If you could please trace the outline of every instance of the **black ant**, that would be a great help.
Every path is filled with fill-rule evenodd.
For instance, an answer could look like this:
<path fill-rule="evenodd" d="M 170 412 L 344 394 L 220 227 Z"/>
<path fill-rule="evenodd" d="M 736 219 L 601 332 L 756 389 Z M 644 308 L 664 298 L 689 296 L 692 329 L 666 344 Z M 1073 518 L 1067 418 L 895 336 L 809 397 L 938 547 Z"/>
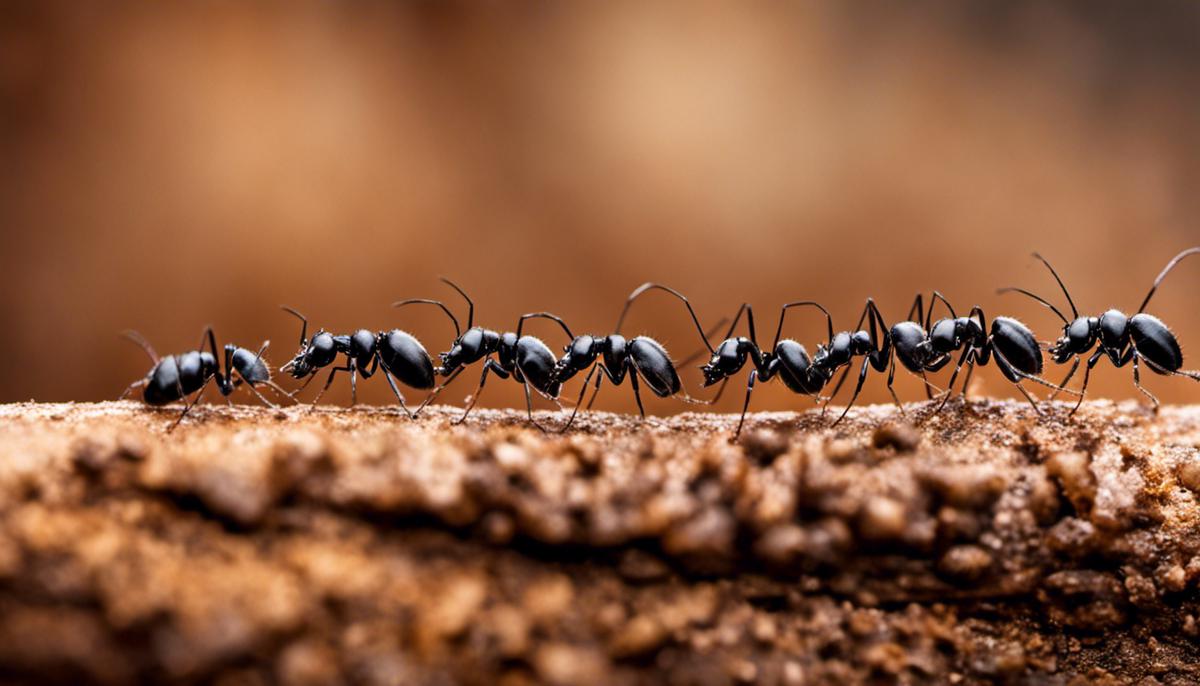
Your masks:
<path fill-rule="evenodd" d="M 628 340 L 619 333 L 624 320 L 633 302 L 644 293 L 653 289 L 665 291 L 682 301 L 689 313 L 709 352 L 713 350 L 695 312 L 687 298 L 674 289 L 655 283 L 646 283 L 634 290 L 628 298 L 616 324 L 615 333 L 607 336 L 583 335 L 573 338 L 556 366 L 556 380 L 565 382 L 584 370 L 589 368 L 570 418 L 562 430 L 569 428 L 575 419 L 590 381 L 595 376 L 595 389 L 587 405 L 588 410 L 593 406 L 605 376 L 615 386 L 620 386 L 628 376 L 640 414 L 644 420 L 645 414 L 640 393 L 639 377 L 657 397 L 665 398 L 679 395 L 684 402 L 695 404 L 711 404 L 719 398 L 720 393 L 710 401 L 695 400 L 684 392 L 676 368 L 667 351 L 658 341 L 647 336 L 637 336 Z M 602 375 L 595 375 L 598 368 Z"/>
<path fill-rule="evenodd" d="M 410 412 L 401 393 L 393 380 L 393 376 L 406 386 L 420 390 L 432 389 L 435 383 L 433 362 L 423 345 L 412 335 L 398 329 L 376 333 L 362 328 L 351 335 L 335 335 L 321 329 L 309 339 L 307 335 L 308 319 L 303 315 L 290 307 L 282 306 L 283 310 L 298 318 L 302 323 L 299 352 L 280 369 L 297 379 L 308 378 L 298 392 L 306 388 L 320 369 L 333 365 L 340 353 L 346 355 L 345 366 L 332 368 L 324 386 L 311 403 L 313 408 L 331 385 L 337 372 L 344 371 L 351 373 L 352 407 L 356 402 L 356 378 L 360 372 L 364 379 L 372 377 L 378 368 L 382 367 L 387 381 L 403 411 L 414 419 L 415 414 Z"/>
<path fill-rule="evenodd" d="M 427 299 L 409 299 L 397 302 L 393 306 L 400 307 L 412 304 L 436 304 L 449 316 L 455 328 L 456 335 L 449 351 L 438 354 L 442 364 L 436 370 L 439 375 L 446 377 L 445 381 L 434 389 L 418 409 L 418 413 L 468 366 L 483 359 L 484 364 L 478 387 L 470 397 L 462 416 L 452 423 L 457 425 L 465 421 L 474 407 L 490 373 L 504 379 L 511 377 L 524 386 L 529 421 L 540 430 L 546 430 L 533 418 L 531 388 L 556 403 L 562 386 L 555 376 L 556 358 L 548 346 L 537 337 L 520 334 L 525 321 L 532 318 L 545 318 L 558 323 L 570 338 L 574 337 L 562 319 L 549 313 L 533 313 L 520 316 L 516 332 L 499 333 L 489 329 L 474 326 L 474 303 L 463 289 L 447 278 L 440 279 L 459 293 L 468 303 L 467 330 L 463 333 L 455 316 L 439 301 Z"/>
<path fill-rule="evenodd" d="M 1061 385 L 1066 385 L 1078 369 L 1081 357 L 1096 347 L 1095 352 L 1088 358 L 1079 399 L 1069 414 L 1074 415 L 1081 405 L 1092 369 L 1105 354 L 1114 366 L 1120 368 L 1132 361 L 1134 385 L 1149 398 L 1156 412 L 1160 401 L 1140 384 L 1139 361 L 1145 361 L 1150 370 L 1161 375 L 1177 375 L 1200 380 L 1200 372 L 1182 370 L 1183 355 L 1176 337 L 1162 321 L 1144 311 L 1159 285 L 1178 263 L 1188 256 L 1200 253 L 1200 246 L 1182 251 L 1170 260 L 1155 280 L 1136 313 L 1130 317 L 1115 309 L 1110 309 L 1098 317 L 1081 316 L 1061 278 L 1047 260 L 1037 253 L 1032 254 L 1048 268 L 1066 297 L 1072 311 L 1073 320 L 1068 321 L 1064 314 L 1046 300 L 1024 289 L 1012 287 L 999 289 L 998 293 L 1017 292 L 1034 299 L 1054 312 L 1064 323 L 1063 334 L 1049 350 L 1056 363 L 1063 364 L 1073 359 L 1073 364 Z"/>
<path fill-rule="evenodd" d="M 763 353 L 757 342 L 752 309 L 748 303 L 740 307 L 724 340 L 718 345 L 708 363 L 701 367 L 706 387 L 722 381 L 722 389 L 730 376 L 737 373 L 749 362 L 754 365 L 749 375 L 741 417 L 731 440 L 736 440 L 742 429 L 756 380 L 769 381 L 777 375 L 788 389 L 797 394 L 813 396 L 816 400 L 840 367 L 847 367 L 830 396 L 831 401 L 847 377 L 853 357 L 860 355 L 864 357 L 854 395 L 834 425 L 844 418 L 860 393 L 869 365 L 879 371 L 886 369 L 891 353 L 890 334 L 873 300 L 868 300 L 854 332 L 834 333 L 831 314 L 815 301 L 795 301 L 782 305 L 774 341 L 769 352 Z M 781 339 L 783 324 L 788 310 L 797 307 L 813 307 L 824 313 L 827 321 L 828 343 L 820 345 L 811 358 L 803 344 L 791 339 Z M 747 317 L 749 337 L 730 338 L 743 312 Z M 861 329 L 865 319 L 868 323 L 869 331 Z"/>
<path fill-rule="evenodd" d="M 958 316 L 949 302 L 935 290 L 932 298 L 941 301 L 950 313 L 950 317 L 937 320 L 929 330 L 928 349 L 933 361 L 927 370 L 934 371 L 943 366 L 954 352 L 961 351 L 941 402 L 935 412 L 940 411 L 953 393 L 954 385 L 964 363 L 968 369 L 962 388 L 964 398 L 974 367 L 987 365 L 994 353 L 997 366 L 1003 376 L 1015 386 L 1030 403 L 1038 414 L 1042 413 L 1036 402 L 1024 387 L 1022 381 L 1029 380 L 1059 391 L 1071 392 L 1042 378 L 1043 364 L 1042 351 L 1035 336 L 1027 326 L 1014 318 L 1002 316 L 992 319 L 989 332 L 987 317 L 979 306 L 974 306 L 965 318 Z"/>
<path fill-rule="evenodd" d="M 195 392 L 195 397 L 187 403 L 177 419 L 167 430 L 172 431 L 200 399 L 209 382 L 216 380 L 219 390 L 230 404 L 229 397 L 235 389 L 244 383 L 263 403 L 272 408 L 279 408 L 259 392 L 255 385 L 261 384 L 294 401 L 291 394 L 272 382 L 269 368 L 262 356 L 269 346 L 269 341 L 264 342 L 257 353 L 229 343 L 224 348 L 226 373 L 222 374 L 217 355 L 217 348 L 211 327 L 206 327 L 198 349 L 183 354 L 160 357 L 149 343 L 136 331 L 124 331 L 123 336 L 141 347 L 155 364 L 146 377 L 130 385 L 119 398 L 124 399 L 138 387 L 143 387 L 143 401 L 149 405 L 160 406 L 184 399 Z M 202 351 L 206 339 L 211 350 Z"/>

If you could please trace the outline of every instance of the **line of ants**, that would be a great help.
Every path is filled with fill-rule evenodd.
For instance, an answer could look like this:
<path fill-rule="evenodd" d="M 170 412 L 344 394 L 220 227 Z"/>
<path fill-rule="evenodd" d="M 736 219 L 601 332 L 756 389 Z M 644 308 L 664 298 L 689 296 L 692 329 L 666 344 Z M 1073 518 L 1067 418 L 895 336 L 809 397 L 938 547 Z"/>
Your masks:
<path fill-rule="evenodd" d="M 857 358 L 861 358 L 852 397 L 833 424 L 841 423 L 858 397 L 870 369 L 887 373 L 887 388 L 902 413 L 906 412 L 893 387 L 897 365 L 921 379 L 928 399 L 941 395 L 931 414 L 939 413 L 953 394 L 959 375 L 966 367 L 960 394 L 965 397 L 973 370 L 994 360 L 1003 377 L 1020 391 L 1040 415 L 1042 411 L 1023 384 L 1028 381 L 1077 398 L 1070 415 L 1081 406 L 1093 368 L 1105 355 L 1116 368 L 1132 363 L 1134 384 L 1158 409 L 1158 400 L 1141 385 L 1140 364 L 1159 374 L 1200 380 L 1200 372 L 1183 370 L 1183 357 L 1177 338 L 1162 321 L 1144 311 L 1161 282 L 1181 260 L 1200 251 L 1199 246 L 1178 253 L 1163 269 L 1133 316 L 1112 308 L 1098 316 L 1081 316 L 1067 288 L 1049 261 L 1034 253 L 1060 287 L 1072 313 L 1070 320 L 1050 301 L 1026 289 L 1008 286 L 996 292 L 1025 295 L 1048 308 L 1063 321 L 1063 334 L 1053 343 L 1040 343 L 1029 328 L 1015 318 L 999 316 L 990 321 L 978 305 L 961 317 L 946 298 L 934 290 L 928 305 L 918 293 L 904 321 L 888 326 L 873 299 L 868 299 L 854 329 L 836 332 L 829 311 L 811 300 L 783 304 L 770 348 L 761 347 L 757 338 L 753 310 L 748 303 L 740 306 L 719 343 L 712 345 L 712 336 L 728 319 L 705 331 L 690 301 L 679 291 L 658 283 L 645 283 L 629 295 L 611 335 L 575 335 L 563 319 L 547 311 L 521 315 L 515 331 L 502 333 L 475 325 L 473 301 L 459 285 L 443 278 L 466 301 L 468 309 L 465 331 L 451 309 L 439 299 L 417 298 L 398 301 L 393 306 L 429 305 L 439 308 L 453 325 L 456 335 L 448 350 L 435 361 L 417 338 L 397 328 L 382 333 L 363 329 L 339 336 L 321 329 L 309 337 L 307 318 L 294 308 L 281 307 L 301 322 L 298 353 L 279 369 L 304 384 L 292 393 L 276 385 L 263 356 L 270 344 L 265 341 L 256 352 L 228 343 L 221 366 L 212 329 L 206 327 L 198 350 L 160 358 L 141 336 L 129 330 L 124 334 L 145 349 L 155 365 L 145 377 L 127 388 L 122 399 L 141 386 L 145 403 L 158 406 L 189 399 L 169 430 L 178 426 L 213 381 L 227 401 L 236 388 L 245 385 L 267 406 L 278 408 L 258 390 L 262 387 L 291 402 L 326 368 L 326 382 L 311 402 L 314 408 L 339 371 L 349 373 L 354 405 L 358 375 L 368 379 L 381 369 L 403 413 L 413 419 L 469 366 L 483 362 L 478 385 L 455 424 L 466 421 L 491 374 L 523 384 L 529 423 L 546 432 L 531 411 L 534 392 L 560 405 L 563 383 L 584 373 L 584 379 L 569 417 L 556 431 L 567 431 L 582 408 L 591 408 L 606 377 L 614 387 L 629 382 L 642 417 L 641 384 L 660 398 L 674 397 L 693 404 L 715 404 L 730 379 L 750 365 L 741 416 L 732 440 L 741 434 L 755 384 L 778 378 L 789 391 L 820 401 L 827 388 L 822 415 L 847 379 Z M 632 304 L 649 291 L 663 291 L 682 302 L 704 346 L 695 356 L 675 364 L 662 344 L 645 335 L 627 339 L 619 332 Z M 786 315 L 799 307 L 820 311 L 827 325 L 827 338 L 811 355 L 802 343 L 782 336 Z M 676 368 L 706 353 L 710 359 L 701 367 L 704 387 L 720 386 L 709 400 L 693 399 L 684 389 Z M 533 318 L 557 323 L 569 341 L 559 359 L 543 341 L 522 331 Z M 1072 365 L 1061 383 L 1044 379 L 1043 349 L 1057 365 Z M 420 405 L 411 410 L 397 384 L 429 393 Z M 954 363 L 946 390 L 938 389 L 927 377 Z M 1082 385 L 1078 391 L 1065 388 L 1087 355 Z M 933 320 L 935 304 L 941 304 L 949 315 Z M 734 336 L 744 316 L 747 336 Z M 589 386 L 595 388 L 586 406 L 582 402 Z"/>

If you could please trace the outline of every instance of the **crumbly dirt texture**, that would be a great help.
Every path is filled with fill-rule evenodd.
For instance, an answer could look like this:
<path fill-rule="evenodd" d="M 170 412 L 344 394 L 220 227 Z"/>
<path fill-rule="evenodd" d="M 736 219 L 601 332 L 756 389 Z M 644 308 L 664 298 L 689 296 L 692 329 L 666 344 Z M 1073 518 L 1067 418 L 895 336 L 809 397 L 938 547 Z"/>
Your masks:
<path fill-rule="evenodd" d="M 165 431 L 177 412 L 124 403 L 0 405 L 0 679 L 3 683 L 434 684 L 849 684 L 853 683 L 1188 684 L 1200 682 L 1200 454 L 1200 406 L 1164 407 L 1157 415 L 1137 403 L 1090 402 L 1071 420 L 1064 405 L 1045 405 L 1041 419 L 1026 404 L 978 400 L 951 403 L 937 416 L 927 404 L 857 408 L 835 429 L 816 412 L 753 415 L 739 444 L 727 441 L 737 416 L 701 414 L 646 419 L 593 412 L 566 435 L 541 434 L 517 412 L 481 411 L 454 427 L 454 410 L 434 408 L 416 422 L 387 409 L 199 407 L 172 434 Z"/>

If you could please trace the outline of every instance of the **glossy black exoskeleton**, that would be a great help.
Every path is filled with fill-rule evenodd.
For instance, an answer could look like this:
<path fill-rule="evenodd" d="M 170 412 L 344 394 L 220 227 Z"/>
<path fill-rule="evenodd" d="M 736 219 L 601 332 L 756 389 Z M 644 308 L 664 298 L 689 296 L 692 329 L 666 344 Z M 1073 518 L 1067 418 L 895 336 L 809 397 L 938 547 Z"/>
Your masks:
<path fill-rule="evenodd" d="M 257 353 L 229 343 L 225 347 L 225 373 L 220 370 L 214 333 L 207 327 L 203 333 L 199 349 L 181 354 L 159 357 L 152 346 L 137 332 L 127 330 L 123 335 L 143 349 L 155 364 L 146 377 L 130 385 L 120 397 L 124 399 L 138 387 L 143 387 L 143 401 L 150 405 L 160 406 L 184 399 L 195 393 L 195 397 L 185 405 L 179 416 L 168 430 L 173 430 L 200 399 L 208 384 L 215 380 L 220 391 L 227 401 L 234 390 L 244 384 L 264 403 L 273 408 L 278 407 L 262 395 L 257 386 L 262 385 L 292 400 L 292 395 L 272 382 L 269 368 L 262 355 L 270 345 L 265 341 Z M 202 350 L 206 341 L 210 350 Z"/>
<path fill-rule="evenodd" d="M 991 321 L 990 331 L 986 316 L 981 308 L 975 305 L 966 317 L 958 316 L 948 301 L 935 290 L 933 298 L 942 302 L 950 313 L 950 317 L 937 320 L 929 329 L 929 350 L 933 356 L 927 372 L 942 367 L 955 352 L 960 352 L 942 401 L 936 409 L 941 410 L 953 393 L 954 385 L 964 364 L 969 368 L 961 392 L 964 398 L 975 365 L 986 366 L 994 354 L 996 364 L 1002 375 L 1017 388 L 1040 415 L 1041 409 L 1021 383 L 1026 379 L 1061 392 L 1065 389 L 1042 378 L 1043 364 L 1042 350 L 1032 331 L 1020 321 L 1010 317 L 1000 316 Z"/>
<path fill-rule="evenodd" d="M 1065 386 L 1077 371 L 1081 357 L 1096 348 L 1088 359 L 1078 401 L 1069 413 L 1073 415 L 1080 407 L 1089 381 L 1091 369 L 1106 355 L 1115 367 L 1122 367 L 1132 361 L 1134 385 L 1148 397 L 1157 411 L 1159 400 L 1140 384 L 1139 362 L 1144 361 L 1151 371 L 1161 375 L 1175 375 L 1200 380 L 1200 372 L 1181 369 L 1183 360 L 1181 348 L 1173 332 L 1160 320 L 1144 311 L 1159 285 L 1181 260 L 1200 251 L 1200 246 L 1183 251 L 1170 260 L 1155 280 L 1137 312 L 1131 317 L 1113 308 L 1098 316 L 1081 316 L 1061 278 L 1047 260 L 1037 253 L 1032 255 L 1047 267 L 1065 295 L 1072 311 L 1072 319 L 1068 320 L 1062 312 L 1048 301 L 1024 289 L 1012 287 L 999 289 L 999 293 L 1016 292 L 1032 298 L 1050 309 L 1063 321 L 1063 335 L 1048 349 L 1057 365 L 1072 361 L 1072 365 L 1061 385 Z"/>
<path fill-rule="evenodd" d="M 537 428 L 545 430 L 533 417 L 531 389 L 557 403 L 562 385 L 555 376 L 556 358 L 548 346 L 537 337 L 521 334 L 525 321 L 534 318 L 544 318 L 558 323 L 570 338 L 574 338 L 570 330 L 560 317 L 547 313 L 531 313 L 520 317 L 516 332 L 501 333 L 474 325 L 474 303 L 465 291 L 452 281 L 442 278 L 443 282 L 456 290 L 468 303 L 467 331 L 463 332 L 452 312 L 439 301 L 427 299 L 408 299 L 393 304 L 397 307 L 421 303 L 439 305 L 454 324 L 456 336 L 449 350 L 438 355 L 442 363 L 435 371 L 446 379 L 434 389 L 418 411 L 431 401 L 467 367 L 483 359 L 484 365 L 478 386 L 470 398 L 462 416 L 453 423 L 458 424 L 466 420 L 476 403 L 489 375 L 493 374 L 503 379 L 512 378 L 524 386 L 529 421 Z"/>
<path fill-rule="evenodd" d="M 435 382 L 433 362 L 423 345 L 412 335 L 399 329 L 375 333 L 363 328 L 349 335 L 335 335 L 322 329 L 308 339 L 307 332 L 308 320 L 300 313 L 288 306 L 281 308 L 301 320 L 300 348 L 295 357 L 281 368 L 297 379 L 307 379 L 300 390 L 306 387 L 321 369 L 333 365 L 339 354 L 345 356 L 344 366 L 332 367 L 324 386 L 311 403 L 313 408 L 332 383 L 337 372 L 342 371 L 349 372 L 351 380 L 352 405 L 356 404 L 356 382 L 358 373 L 365 379 L 372 377 L 379 367 L 383 367 L 384 377 L 404 412 L 412 418 L 416 415 L 408 409 L 404 398 L 394 382 L 393 377 L 406 386 L 420 390 L 433 389 Z"/>
<path fill-rule="evenodd" d="M 556 374 L 557 381 L 564 382 L 587 370 L 574 410 L 563 430 L 569 427 L 575 419 L 591 379 L 595 376 L 595 389 L 587 405 L 591 409 L 605 377 L 615 386 L 620 386 L 628 377 L 641 417 L 646 417 L 640 393 L 639 379 L 657 396 L 663 398 L 678 396 L 687 403 L 706 404 L 714 401 L 699 401 L 691 398 L 685 393 L 675 365 L 666 349 L 656 340 L 647 336 L 637 336 L 628 340 L 619 332 L 632 303 L 645 292 L 656 289 L 669 293 L 684 303 L 709 352 L 713 350 L 695 312 L 686 297 L 674 289 L 655 283 L 646 283 L 634 290 L 629 296 L 619 317 L 613 334 L 604 336 L 586 335 L 574 337 L 557 363 Z M 596 375 L 597 369 L 603 373 Z"/>

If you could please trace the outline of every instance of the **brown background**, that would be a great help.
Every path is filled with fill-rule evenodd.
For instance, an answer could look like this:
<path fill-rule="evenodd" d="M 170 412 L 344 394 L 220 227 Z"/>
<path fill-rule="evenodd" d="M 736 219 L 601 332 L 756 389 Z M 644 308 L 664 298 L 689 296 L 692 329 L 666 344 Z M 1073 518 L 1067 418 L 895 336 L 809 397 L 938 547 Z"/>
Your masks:
<path fill-rule="evenodd" d="M 149 368 L 143 354 L 116 336 L 124 328 L 140 329 L 163 353 L 190 350 L 207 322 L 225 339 L 250 346 L 270 337 L 275 364 L 292 353 L 297 329 L 275 306 L 290 303 L 329 329 L 404 327 L 438 351 L 449 344 L 449 325 L 430 311 L 392 312 L 391 300 L 420 296 L 451 297 L 435 276 L 451 275 L 476 295 L 480 323 L 504 330 L 525 310 L 559 311 L 577 329 L 607 334 L 627 292 L 649 278 L 687 291 L 708 322 L 751 300 L 768 337 L 781 301 L 808 297 L 827 303 L 840 326 L 851 326 L 868 294 L 877 297 L 889 319 L 904 315 L 915 291 L 940 288 L 965 310 L 973 303 L 1022 317 L 1045 339 L 1057 335 L 1056 319 L 1023 299 L 996 297 L 995 287 L 1017 282 L 1058 298 L 1047 275 L 1027 255 L 1036 248 L 1055 261 L 1084 309 L 1136 308 L 1152 278 L 1172 254 L 1197 242 L 1200 113 L 1198 15 L 1189 3 L 1050 8 L 1037 3 L 948 3 L 905 14 L 883 3 L 810 5 L 601 3 L 585 6 L 521 3 L 482 9 L 428 2 L 408 5 L 315 2 L 266 5 L 152 4 L 4 3 L 0 26 L 0 401 L 109 399 Z M 1194 305 L 1200 273 L 1193 263 L 1172 276 L 1151 309 L 1173 325 L 1185 347 L 1200 338 Z M 682 358 L 698 345 L 678 305 L 657 296 L 641 304 L 629 330 L 652 333 Z M 1130 371 L 1102 367 L 1094 381 L 1095 395 L 1131 396 Z M 1149 384 L 1166 401 L 1200 400 L 1200 385 L 1156 378 Z M 758 408 L 808 407 L 773 384 L 759 393 Z M 520 405 L 519 386 L 501 381 L 489 388 L 484 405 Z M 791 332 L 811 346 L 823 336 L 819 321 L 797 318 Z M 979 374 L 979 393 L 1010 394 L 994 367 Z M 387 402 L 387 386 L 373 379 L 360 390 L 368 402 Z M 633 407 L 626 387 L 601 399 L 605 409 Z M 443 397 L 457 403 L 475 385 L 473 373 Z M 884 400 L 883 381 L 869 379 L 864 396 Z M 675 401 L 651 401 L 653 413 L 677 412 Z M 920 388 L 906 377 L 900 393 L 915 400 Z M 344 382 L 330 398 L 348 399 Z"/>

